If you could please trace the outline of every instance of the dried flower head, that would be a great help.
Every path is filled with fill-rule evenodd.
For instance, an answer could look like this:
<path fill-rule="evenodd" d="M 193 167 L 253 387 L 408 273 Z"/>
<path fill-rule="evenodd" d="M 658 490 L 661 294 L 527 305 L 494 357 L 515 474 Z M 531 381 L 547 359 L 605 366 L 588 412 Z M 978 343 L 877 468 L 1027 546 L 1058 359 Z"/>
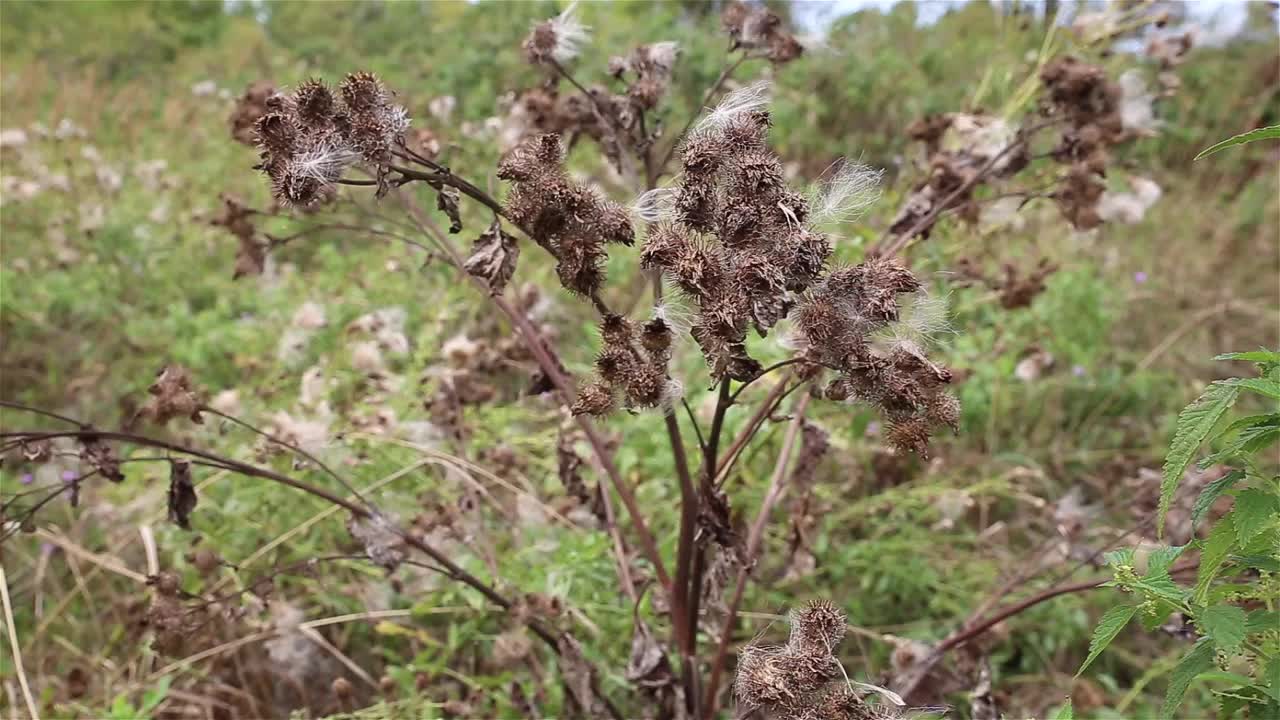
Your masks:
<path fill-rule="evenodd" d="M 308 80 L 290 94 L 273 96 L 266 104 L 269 110 L 254 121 L 255 141 L 262 154 L 261 169 L 270 177 L 274 196 L 282 204 L 308 207 L 328 198 L 347 168 L 361 160 L 378 165 L 386 163 L 393 148 L 403 143 L 403 135 L 410 123 L 406 111 L 392 101 L 392 95 L 372 73 L 350 73 L 341 83 L 338 97 L 319 79 Z"/>
<path fill-rule="evenodd" d="M 722 23 L 733 41 L 735 48 L 741 47 L 767 58 L 776 64 L 783 64 L 798 58 L 803 52 L 803 47 L 789 31 L 784 28 L 781 17 L 763 5 L 752 7 L 735 0 L 724 6 L 721 17 Z"/>
<path fill-rule="evenodd" d="M 166 365 L 158 374 L 155 381 L 147 390 L 151 397 L 138 413 L 139 416 L 163 426 L 176 417 L 188 417 L 194 422 L 199 423 L 203 422 L 200 413 L 203 401 L 203 394 L 195 385 L 188 370 L 178 365 Z"/>
<path fill-rule="evenodd" d="M 564 150 L 558 135 L 546 134 L 531 138 L 512 150 L 499 164 L 498 176 L 513 185 L 505 208 L 515 222 L 527 229 L 533 239 L 551 251 L 558 261 L 557 271 L 563 287 L 586 296 L 593 296 L 604 283 L 605 242 L 631 245 L 634 241 L 634 233 L 626 208 L 605 198 L 596 190 L 572 180 L 563 168 Z"/>
<path fill-rule="evenodd" d="M 522 45 L 527 60 L 533 64 L 563 63 L 571 60 L 578 55 L 581 45 L 588 40 L 590 28 L 582 24 L 576 17 L 577 2 L 573 2 L 554 18 L 536 24 Z"/>

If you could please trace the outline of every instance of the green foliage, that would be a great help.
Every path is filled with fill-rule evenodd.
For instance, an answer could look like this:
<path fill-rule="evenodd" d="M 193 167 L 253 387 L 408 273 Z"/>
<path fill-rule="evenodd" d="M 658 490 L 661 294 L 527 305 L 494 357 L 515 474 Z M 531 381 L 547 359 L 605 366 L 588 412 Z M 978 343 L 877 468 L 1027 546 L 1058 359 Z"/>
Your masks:
<path fill-rule="evenodd" d="M 1178 479 L 1206 439 L 1228 446 L 1208 457 L 1214 461 L 1231 460 L 1239 465 L 1203 489 L 1192 510 L 1193 525 L 1203 520 L 1217 500 L 1228 494 L 1234 499 L 1231 510 L 1214 522 L 1205 541 L 1195 541 L 1201 551 L 1195 586 L 1187 590 L 1170 576 L 1171 565 L 1184 548 L 1159 548 L 1150 554 L 1147 574 L 1137 577 L 1131 550 L 1107 555 L 1115 571 L 1114 585 L 1142 599 L 1138 608 L 1128 604 L 1113 607 L 1099 622 L 1086 666 L 1106 647 L 1137 610 L 1143 611 L 1148 629 L 1156 626 L 1171 612 L 1180 612 L 1193 623 L 1202 638 L 1180 659 L 1170 676 L 1161 717 L 1173 717 L 1192 683 L 1198 678 L 1227 683 L 1220 707 L 1223 717 L 1237 714 L 1246 707 L 1264 709 L 1274 700 L 1275 679 L 1270 676 L 1280 654 L 1280 625 L 1272 609 L 1280 599 L 1280 583 L 1274 582 L 1280 556 L 1280 475 L 1265 466 L 1265 450 L 1274 445 L 1280 435 L 1274 432 L 1274 413 L 1243 417 L 1213 436 L 1215 426 L 1242 392 L 1262 395 L 1269 403 L 1280 367 L 1273 352 L 1223 354 L 1219 359 L 1256 362 L 1261 377 L 1218 381 L 1181 414 L 1166 464 L 1161 500 L 1161 518 Z M 1249 669 L 1249 673 L 1213 672 L 1216 662 L 1239 657 Z M 1241 603 L 1260 602 L 1266 609 L 1247 613 Z"/>
<path fill-rule="evenodd" d="M 1160 718 L 1172 718 L 1177 707 L 1182 701 L 1187 689 L 1195 678 L 1213 667 L 1214 653 L 1213 644 L 1202 639 L 1183 657 L 1171 673 L 1164 703 L 1161 709 Z"/>
<path fill-rule="evenodd" d="M 1129 605 L 1121 605 L 1112 608 L 1103 615 L 1095 629 L 1090 642 L 1089 654 L 1076 673 L 1077 677 L 1106 649 L 1137 612 L 1138 607 Z"/>
<path fill-rule="evenodd" d="M 1195 159 L 1198 160 L 1228 148 L 1262 140 L 1280 138 L 1280 124 L 1275 126 L 1263 127 L 1237 135 L 1210 146 L 1198 154 Z"/>
<path fill-rule="evenodd" d="M 1162 534 L 1166 515 L 1171 501 L 1179 483 L 1198 450 L 1222 417 L 1235 402 L 1239 392 L 1235 385 L 1216 381 L 1195 401 L 1179 414 L 1175 433 L 1164 464 L 1157 522 L 1158 532 Z"/>

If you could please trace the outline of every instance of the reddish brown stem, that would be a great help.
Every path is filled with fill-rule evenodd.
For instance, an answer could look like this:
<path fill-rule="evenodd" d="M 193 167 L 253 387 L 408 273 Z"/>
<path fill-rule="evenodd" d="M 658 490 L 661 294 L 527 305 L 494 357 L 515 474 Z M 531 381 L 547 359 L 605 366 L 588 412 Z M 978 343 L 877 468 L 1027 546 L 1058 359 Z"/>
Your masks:
<path fill-rule="evenodd" d="M 809 393 L 804 393 L 797 399 L 764 500 L 749 530 L 744 563 L 738 574 L 737 584 L 722 627 L 715 654 L 712 660 L 709 678 L 703 700 L 704 718 L 711 719 L 716 711 L 718 688 L 728 653 L 729 644 L 747 582 L 751 574 L 763 541 L 764 530 L 773 509 L 784 491 L 792 454 L 800 434 L 804 413 L 810 398 Z"/>
<path fill-rule="evenodd" d="M 670 594 L 673 590 L 671 579 L 661 559 L 657 544 L 644 519 L 634 494 L 616 466 L 603 438 L 588 417 L 579 415 L 575 420 L 586 436 L 600 464 L 624 504 L 640 542 L 640 550 L 652 565 L 660 583 Z M 572 383 L 561 370 L 559 364 L 549 353 L 543 337 L 523 313 L 514 308 L 504 297 L 492 295 L 487 285 L 478 278 L 464 272 L 465 276 L 490 299 L 517 329 L 539 366 L 559 392 L 565 404 L 572 404 L 576 395 Z M 402 197 L 402 201 L 421 231 L 431 236 L 446 253 L 451 264 L 460 271 L 464 262 L 454 246 L 417 205 Z"/>

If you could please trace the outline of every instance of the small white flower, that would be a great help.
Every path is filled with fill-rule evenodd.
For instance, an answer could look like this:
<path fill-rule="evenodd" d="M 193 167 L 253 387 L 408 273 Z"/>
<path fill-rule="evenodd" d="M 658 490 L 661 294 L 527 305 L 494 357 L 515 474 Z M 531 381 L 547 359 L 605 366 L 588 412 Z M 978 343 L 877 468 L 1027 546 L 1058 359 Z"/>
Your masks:
<path fill-rule="evenodd" d="M 82 232 L 92 232 L 102 228 L 104 226 L 106 217 L 106 211 L 103 205 L 99 204 L 80 207 L 80 222 L 79 227 Z"/>

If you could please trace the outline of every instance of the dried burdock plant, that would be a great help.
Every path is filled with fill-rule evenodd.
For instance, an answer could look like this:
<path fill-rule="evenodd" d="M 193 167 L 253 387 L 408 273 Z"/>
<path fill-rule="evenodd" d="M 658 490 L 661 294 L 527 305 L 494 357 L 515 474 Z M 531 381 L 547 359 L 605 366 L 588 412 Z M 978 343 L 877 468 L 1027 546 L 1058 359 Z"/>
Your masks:
<path fill-rule="evenodd" d="M 1152 106 L 1157 96 L 1146 91 L 1146 84 L 1137 70 L 1129 70 L 1113 81 L 1101 66 L 1064 54 L 1038 66 L 1039 93 L 1033 97 L 1034 104 L 1022 119 L 976 112 L 935 114 L 920 119 L 907 128 L 907 136 L 924 144 L 923 177 L 906 197 L 887 233 L 871 251 L 887 255 L 897 253 L 915 238 L 927 238 L 942 215 L 953 210 L 968 223 L 977 223 L 981 214 L 981 190 L 989 185 L 1002 191 L 996 198 L 1023 198 L 1017 209 L 1038 197 L 1054 200 L 1063 218 L 1076 230 L 1087 231 L 1121 215 L 1104 203 L 1107 171 L 1115 165 L 1110 150 L 1133 140 L 1154 135 L 1159 125 Z M 1162 62 L 1161 82 L 1166 96 L 1175 92 L 1179 83 L 1170 70 L 1178 61 Z M 1006 188 L 1018 177 L 1033 181 L 1032 188 Z M 1053 159 L 1056 169 L 1032 161 L 1043 156 Z M 1041 140 L 1047 137 L 1054 140 L 1051 146 Z M 1160 60 L 1158 48 L 1151 54 Z"/>
<path fill-rule="evenodd" d="M 790 614 L 791 632 L 788 642 L 782 646 L 748 645 L 740 651 L 734 693 L 739 705 L 738 717 L 757 711 L 770 720 L 866 720 L 897 718 L 902 701 L 895 695 L 878 687 L 850 681 L 835 654 L 846 632 L 845 614 L 827 601 L 814 601 Z M 880 692 L 889 700 L 889 704 L 866 702 L 869 692 Z"/>
<path fill-rule="evenodd" d="M 215 222 L 237 238 L 236 275 L 263 274 L 270 252 L 307 233 L 327 228 L 401 242 L 449 265 L 498 312 L 481 340 L 460 336 L 439 347 L 440 366 L 426 374 L 418 401 L 461 455 L 472 437 L 467 409 L 503 397 L 496 367 L 525 372 L 530 406 L 562 422 L 548 467 L 555 467 L 575 519 L 606 533 L 620 586 L 636 611 L 625 678 L 661 717 L 714 718 L 725 701 L 720 684 L 746 584 L 760 561 L 771 511 L 791 488 L 791 552 L 812 552 L 816 471 L 829 446 L 827 434 L 803 416 L 812 401 L 857 402 L 876 408 L 894 448 L 925 455 L 939 428 L 959 426 L 952 372 L 929 355 L 928 340 L 940 332 L 946 303 L 897 254 L 907 239 L 927 235 L 944 211 L 974 214 L 980 186 L 1019 176 L 1033 162 L 1029 139 L 1038 129 L 977 112 L 934 117 L 910 130 L 928 148 L 929 170 L 890 227 L 892 240 L 852 265 L 834 262 L 838 230 L 879 198 L 880 171 L 854 163 L 838 163 L 808 192 L 791 180 L 771 142 L 770 85 L 755 81 L 719 97 L 745 60 L 786 63 L 802 55 L 801 44 L 768 7 L 730 3 L 723 9 L 731 56 L 682 130 L 670 133 L 661 112 L 681 55 L 671 41 L 639 44 L 598 69 L 611 85 L 584 85 L 566 68 L 589 37 L 573 6 L 534 27 L 519 50 L 544 76 L 515 105 L 522 118 L 494 169 L 506 197 L 495 197 L 439 162 L 428 136 L 409 133 L 410 119 L 393 92 L 369 72 L 351 73 L 335 87 L 310 79 L 285 94 L 257 84 L 242 98 L 232 125 L 242 142 L 249 127 L 277 207 L 259 211 L 226 195 Z M 73 438 L 92 476 L 125 479 L 115 448 L 126 443 L 164 450 L 170 472 L 168 516 L 181 527 L 199 526 L 195 474 L 208 466 L 295 488 L 343 509 L 357 555 L 394 575 L 424 556 L 433 570 L 468 587 L 505 614 L 493 660 L 503 667 L 532 666 L 543 681 L 539 652 L 554 655 L 565 702 L 585 716 L 624 716 L 606 693 L 561 600 L 477 578 L 436 540 L 467 547 L 475 540 L 480 492 L 469 488 L 461 506 L 435 497 L 404 526 L 316 456 L 340 431 L 324 420 L 307 426 L 282 412 L 265 432 L 205 405 L 204 394 L 184 370 L 170 365 L 159 377 L 140 416 L 161 425 L 212 413 L 256 431 L 264 447 L 295 456 L 295 471 L 322 475 L 349 490 L 350 498 L 285 474 L 169 440 L 80 426 L 68 431 L 3 433 L 34 456 L 50 438 Z M 819 601 L 793 613 L 791 639 L 782 647 L 746 646 L 740 653 L 734 692 L 742 708 L 781 718 L 894 718 L 895 695 L 873 703 L 865 686 L 849 681 L 835 654 L 846 630 L 844 614 Z M 1063 129 L 1054 160 L 1069 168 L 1053 196 L 1079 227 L 1088 225 L 1108 147 L 1125 137 L 1116 89 L 1091 68 L 1066 61 L 1045 66 L 1042 126 Z M 661 412 L 679 499 L 674 558 L 665 558 L 629 478 L 614 462 L 616 443 L 596 426 L 615 413 Z M 559 357 L 553 336 L 516 280 L 522 251 L 548 253 L 561 286 L 594 312 L 600 341 L 595 357 Z M 742 454 L 790 395 L 796 395 L 775 471 L 755 521 L 747 528 L 727 482 Z M 353 322 L 352 365 L 363 381 L 395 393 L 380 349 L 383 328 Z M 606 267 L 628 256 L 645 272 L 633 279 L 654 285 L 655 302 L 649 311 L 622 310 Z M 310 210 L 340 216 L 285 237 L 266 235 L 254 223 Z M 1052 269 L 1042 268 L 1021 279 L 1010 272 L 999 287 L 1008 306 L 1024 304 Z M 792 356 L 766 367 L 749 347 L 750 338 L 784 334 Z M 593 185 L 591 171 L 608 163 L 637 199 L 625 205 Z M 701 422 L 684 395 L 711 386 L 711 423 Z M 570 171 L 570 154 L 592 144 L 601 160 L 581 174 Z M 706 367 L 706 376 L 686 376 L 681 347 Z M 480 457 L 514 474 L 519 462 L 495 452 Z M 393 420 L 377 417 L 352 424 L 372 435 Z M 470 226 L 471 248 L 460 248 L 451 236 Z M 300 314 L 312 328 L 325 324 L 323 312 Z M 590 361 L 590 371 L 577 379 L 565 368 Z M 484 707 L 470 693 L 454 707 Z M 717 653 L 699 657 L 709 632 Z M 741 424 L 729 415 L 745 405 L 751 411 Z M 410 351 L 408 338 L 394 331 L 401 354 Z M 685 410 L 695 432 L 681 432 Z M 425 206 L 414 191 L 430 188 Z M 505 321 L 515 333 L 499 340 Z"/>
<path fill-rule="evenodd" d="M 321 80 L 308 80 L 288 95 L 274 95 L 266 101 L 268 111 L 254 122 L 256 144 L 261 154 L 260 169 L 270 178 L 273 195 L 281 204 L 304 207 L 323 201 L 331 195 L 347 170 L 361 160 L 373 167 L 379 180 L 379 191 L 386 192 L 384 180 L 393 148 L 404 145 L 403 136 L 409 125 L 409 118 L 404 108 L 396 104 L 379 79 L 371 73 L 360 72 L 347 75 L 336 94 Z"/>

